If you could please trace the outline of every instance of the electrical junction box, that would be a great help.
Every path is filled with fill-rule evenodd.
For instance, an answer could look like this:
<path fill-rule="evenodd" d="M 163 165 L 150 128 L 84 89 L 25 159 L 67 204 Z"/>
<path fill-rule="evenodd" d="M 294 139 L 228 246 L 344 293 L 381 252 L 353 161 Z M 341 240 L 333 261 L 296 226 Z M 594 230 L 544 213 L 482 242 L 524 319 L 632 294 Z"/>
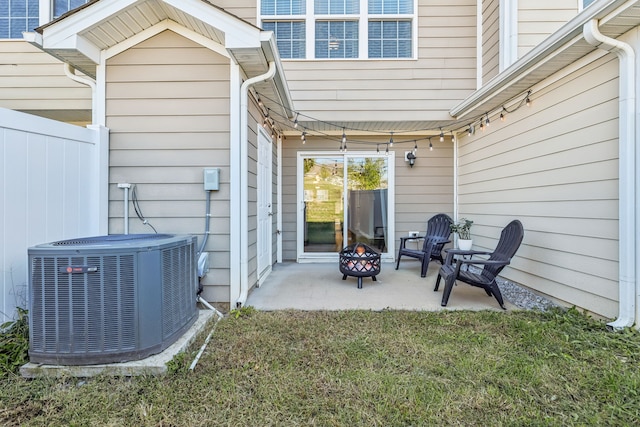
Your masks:
<path fill-rule="evenodd" d="M 204 191 L 215 190 L 219 190 L 219 182 L 220 168 L 204 168 Z"/>

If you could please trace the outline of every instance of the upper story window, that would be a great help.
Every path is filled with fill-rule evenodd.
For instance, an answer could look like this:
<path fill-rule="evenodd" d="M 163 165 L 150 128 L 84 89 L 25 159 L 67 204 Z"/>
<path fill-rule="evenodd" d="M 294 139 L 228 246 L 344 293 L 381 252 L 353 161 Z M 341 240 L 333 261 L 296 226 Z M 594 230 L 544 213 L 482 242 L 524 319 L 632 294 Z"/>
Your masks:
<path fill-rule="evenodd" d="M 53 18 L 56 18 L 71 10 L 83 5 L 90 0 L 53 0 Z"/>
<path fill-rule="evenodd" d="M 42 10 L 44 16 L 51 16 L 51 19 L 55 19 L 63 14 L 88 2 L 88 0 L 0 0 L 0 38 L 5 39 L 23 39 L 23 32 L 31 32 L 37 27 L 47 22 L 40 22 L 40 13 Z"/>
<path fill-rule="evenodd" d="M 412 58 L 415 50 L 416 16 L 416 0 L 260 0 L 260 16 L 262 29 L 274 31 L 281 58 L 310 59 L 351 58 L 357 59 Z"/>
<path fill-rule="evenodd" d="M 582 7 L 584 8 L 588 6 L 596 0 L 582 0 Z"/>
<path fill-rule="evenodd" d="M 31 31 L 39 26 L 39 0 L 0 0 L 0 38 L 19 39 L 23 38 L 23 32 Z"/>

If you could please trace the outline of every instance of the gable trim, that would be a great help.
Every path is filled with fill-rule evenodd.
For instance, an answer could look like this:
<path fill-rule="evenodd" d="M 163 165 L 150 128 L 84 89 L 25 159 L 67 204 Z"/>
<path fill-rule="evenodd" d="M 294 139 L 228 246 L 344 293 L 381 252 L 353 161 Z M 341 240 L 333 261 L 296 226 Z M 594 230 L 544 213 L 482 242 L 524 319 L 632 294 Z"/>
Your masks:
<path fill-rule="evenodd" d="M 114 46 L 105 50 L 103 60 L 108 59 L 121 53 L 163 32 L 168 30 L 180 35 L 227 58 L 231 57 L 228 51 L 218 43 L 212 40 L 194 32 L 169 19 L 167 19 L 137 34 Z"/>

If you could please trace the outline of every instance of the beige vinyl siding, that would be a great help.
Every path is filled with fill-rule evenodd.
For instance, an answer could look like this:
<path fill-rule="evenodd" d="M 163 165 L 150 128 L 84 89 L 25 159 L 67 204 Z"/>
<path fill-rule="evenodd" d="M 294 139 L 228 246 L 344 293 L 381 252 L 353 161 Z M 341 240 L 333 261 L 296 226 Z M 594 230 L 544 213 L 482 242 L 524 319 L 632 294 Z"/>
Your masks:
<path fill-rule="evenodd" d="M 230 13 L 254 25 L 255 25 L 258 13 L 259 0 L 216 0 L 211 2 Z"/>
<path fill-rule="evenodd" d="M 575 0 L 518 0 L 518 58 L 522 57 L 549 36 L 578 14 L 578 2 Z"/>
<path fill-rule="evenodd" d="M 250 100 L 248 122 L 248 194 L 249 198 L 248 211 L 248 256 L 249 286 L 252 287 L 258 283 L 258 273 L 257 256 L 258 244 L 257 240 L 258 236 L 258 220 L 257 216 L 258 182 L 257 170 L 258 166 L 258 127 L 263 123 L 263 116 L 255 99 L 250 95 Z M 272 266 L 277 256 L 277 201 L 276 197 L 277 191 L 277 145 L 275 140 L 272 140 L 272 180 L 271 184 L 272 200 L 271 234 L 272 244 L 270 258 Z M 272 130 L 268 128 L 268 133 Z"/>
<path fill-rule="evenodd" d="M 289 136 L 283 140 L 282 153 L 282 245 L 283 261 L 295 261 L 297 258 L 297 216 L 298 212 L 297 191 L 297 153 L 301 150 L 307 151 L 306 145 L 311 144 L 316 145 L 313 138 L 309 138 L 307 144 L 302 144 L 300 138 L 296 136 Z M 326 143 L 323 149 L 327 149 Z"/>
<path fill-rule="evenodd" d="M 399 147 L 396 152 L 395 203 L 395 230 L 396 248 L 398 248 L 400 237 L 407 235 L 409 231 L 426 231 L 427 220 L 438 213 L 444 213 L 453 216 L 453 145 L 448 135 L 442 143 L 437 136 L 432 138 L 433 152 L 428 149 L 428 142 L 420 141 L 414 168 L 410 167 L 404 159 L 404 152 L 411 149 L 408 147 Z"/>
<path fill-rule="evenodd" d="M 258 158 L 258 126 L 262 123 L 263 119 L 255 100 L 252 96 L 249 108 L 248 125 L 248 196 L 248 254 L 249 288 L 258 283 L 257 258 L 257 250 L 258 246 L 257 242 L 258 232 L 257 205 L 258 191 L 257 187 L 258 181 L 257 172 Z M 273 262 L 275 258 L 272 251 L 270 258 Z"/>
<path fill-rule="evenodd" d="M 503 270 L 503 276 L 570 306 L 575 305 L 610 319 L 617 313 L 618 287 L 618 62 L 612 54 L 603 57 L 593 54 L 594 62 L 561 78 L 556 82 L 533 92 L 531 108 L 524 107 L 506 117 L 506 122 L 494 121 L 490 129 L 462 140 L 459 147 L 459 201 L 460 215 L 476 221 L 472 231 L 475 248 L 493 250 L 502 227 L 515 218 L 521 219 L 525 228 L 524 240 L 511 266 Z"/>
<path fill-rule="evenodd" d="M 448 136 L 442 144 L 435 136 L 432 140 L 434 150 L 429 152 L 427 140 L 418 142 L 417 161 L 412 169 L 404 159 L 404 153 L 413 149 L 413 144 L 397 144 L 389 151 L 395 151 L 395 232 L 396 247 L 398 246 L 400 236 L 405 236 L 408 231 L 426 230 L 426 222 L 432 216 L 440 212 L 452 215 L 453 209 L 453 147 Z M 339 153 L 336 141 L 318 137 L 308 137 L 306 144 L 302 144 L 299 137 L 289 137 L 284 141 L 282 166 L 283 180 L 283 236 L 283 260 L 295 260 L 297 256 L 296 237 L 296 225 L 298 209 L 296 184 L 297 172 L 297 157 L 299 151 L 328 152 Z M 352 146 L 349 150 L 377 152 L 375 146 Z M 369 136 L 350 135 L 350 139 L 376 142 L 376 139 Z M 382 152 L 388 139 L 380 139 Z M 396 137 L 396 141 L 409 140 L 413 137 Z"/>
<path fill-rule="evenodd" d="M 419 0 L 418 5 L 418 60 L 283 60 L 283 65 L 296 109 L 315 118 L 330 121 L 381 121 L 444 120 L 452 119 L 448 113 L 450 107 L 467 96 L 476 87 L 476 8 L 474 0 Z"/>
<path fill-rule="evenodd" d="M 482 76 L 483 84 L 499 73 L 500 57 L 500 0 L 491 0 L 489 1 L 484 1 L 482 5 Z"/>
<path fill-rule="evenodd" d="M 201 243 L 205 226 L 206 196 L 203 186 L 203 167 L 220 167 L 220 190 L 211 192 L 210 234 L 205 250 L 210 253 L 210 270 L 205 279 L 204 298 L 210 301 L 229 302 L 229 230 L 230 226 L 229 161 L 229 60 L 170 31 L 165 31 L 108 60 L 106 70 L 106 125 L 110 130 L 109 233 L 123 233 L 123 190 L 117 188 L 118 183 L 135 183 L 140 207 L 147 220 L 160 233 L 195 234 Z M 153 233 L 152 229 L 141 222 L 130 205 L 129 232 L 134 233 Z"/>
<path fill-rule="evenodd" d="M 87 86 L 74 82 L 65 75 L 62 62 L 56 59 L 24 41 L 14 40 L 1 40 L 0 45 L 0 107 L 26 112 L 66 122 L 85 124 L 91 122 L 91 89 Z"/>

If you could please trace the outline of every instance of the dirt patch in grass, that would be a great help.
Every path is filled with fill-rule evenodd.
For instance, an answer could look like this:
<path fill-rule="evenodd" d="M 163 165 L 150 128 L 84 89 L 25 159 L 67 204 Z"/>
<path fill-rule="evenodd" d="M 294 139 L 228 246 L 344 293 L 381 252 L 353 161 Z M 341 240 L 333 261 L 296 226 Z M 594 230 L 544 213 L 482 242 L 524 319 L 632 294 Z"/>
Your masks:
<path fill-rule="evenodd" d="M 410 425 L 632 425 L 640 418 L 638 395 L 640 388 L 640 337 L 636 331 L 607 332 L 604 325 L 574 311 L 552 310 L 544 313 L 531 311 L 495 312 L 421 312 L 385 311 L 301 312 L 297 311 L 255 312 L 228 317 L 219 322 L 214 335 L 194 372 L 181 368 L 164 377 L 28 379 L 10 377 L 0 390 L 0 425 L 226 426 L 373 425 L 395 426 Z M 189 364 L 193 354 L 179 362 Z"/>

